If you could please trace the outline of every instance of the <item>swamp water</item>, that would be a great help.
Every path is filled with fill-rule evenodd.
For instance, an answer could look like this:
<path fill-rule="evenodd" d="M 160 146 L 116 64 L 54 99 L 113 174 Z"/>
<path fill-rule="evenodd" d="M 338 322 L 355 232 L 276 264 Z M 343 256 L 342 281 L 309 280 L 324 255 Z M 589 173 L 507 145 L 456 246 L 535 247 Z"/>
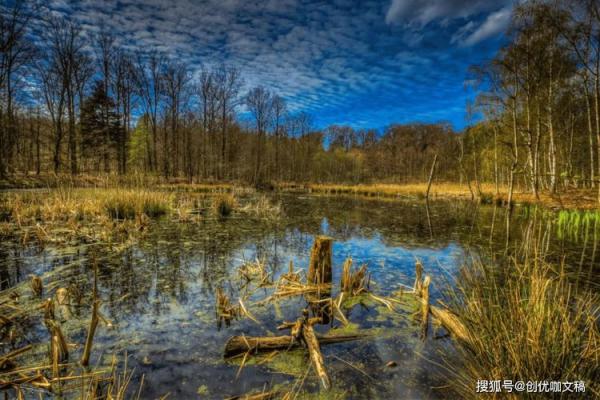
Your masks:
<path fill-rule="evenodd" d="M 275 329 L 281 322 L 297 320 L 307 303 L 301 295 L 261 305 L 274 289 L 259 288 L 240 277 L 237 269 L 246 262 L 261 261 L 276 281 L 292 261 L 297 270 L 307 268 L 310 249 L 316 234 L 333 237 L 333 296 L 338 295 L 342 262 L 351 256 L 356 267 L 366 263 L 371 274 L 370 291 L 379 296 L 391 296 L 414 282 L 415 259 L 419 259 L 432 279 L 431 298 L 440 298 L 443 285 L 451 283 L 460 268 L 473 257 L 503 257 L 516 250 L 531 231 L 547 224 L 552 232 L 557 231 L 552 214 L 517 209 L 508 230 L 503 209 L 464 202 L 436 202 L 396 201 L 348 197 L 304 196 L 283 195 L 274 199 L 281 202 L 284 216 L 275 220 L 255 218 L 236 213 L 227 218 L 201 217 L 195 222 L 181 223 L 166 217 L 154 222 L 146 233 L 133 245 L 118 251 L 102 245 L 81 245 L 38 248 L 7 240 L 0 244 L 0 279 L 3 289 L 17 285 L 32 273 L 42 275 L 48 298 L 58 287 L 73 287 L 89 298 L 93 280 L 92 259 L 98 264 L 98 287 L 102 313 L 113 326 L 98 325 L 90 364 L 109 364 L 114 353 L 127 357 L 128 368 L 135 368 L 131 389 L 137 389 L 143 375 L 142 398 L 157 398 L 168 393 L 172 399 L 215 399 L 276 388 L 290 390 L 301 383 L 309 398 L 352 398 L 361 399 L 392 398 L 433 399 L 446 397 L 440 364 L 451 366 L 455 360 L 440 358 L 440 351 L 452 346 L 443 329 L 430 329 L 427 340 L 421 341 L 416 304 L 396 305 L 393 312 L 367 296 L 347 302 L 344 308 L 350 324 L 345 327 L 339 322 L 315 328 L 319 333 L 369 333 L 369 338 L 321 347 L 333 389 L 318 396 L 318 382 L 303 349 L 250 358 L 240 371 L 241 358 L 224 361 L 223 350 L 228 338 L 235 335 L 262 336 L 282 335 Z M 546 246 L 556 260 L 565 259 L 568 268 L 591 273 L 597 262 L 598 228 L 593 233 L 565 230 L 547 239 Z M 215 313 L 215 289 L 222 288 L 234 303 L 240 296 L 258 323 L 247 318 L 233 319 L 230 326 L 218 326 Z M 68 324 L 81 326 L 66 340 L 70 343 L 84 343 L 89 317 L 89 301 L 75 310 Z M 40 322 L 23 335 L 20 345 L 47 341 L 47 332 Z M 34 391 L 25 394 L 32 398 L 39 398 Z M 392 360 L 396 367 L 385 366 Z"/>

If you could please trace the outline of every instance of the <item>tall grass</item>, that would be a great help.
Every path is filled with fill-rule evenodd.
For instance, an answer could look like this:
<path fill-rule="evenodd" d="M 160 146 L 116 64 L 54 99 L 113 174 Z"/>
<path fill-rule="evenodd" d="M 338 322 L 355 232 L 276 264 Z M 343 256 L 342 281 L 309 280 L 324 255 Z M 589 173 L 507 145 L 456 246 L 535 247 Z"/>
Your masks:
<path fill-rule="evenodd" d="M 474 398 L 478 395 L 475 391 L 477 380 L 548 381 L 584 381 L 587 392 L 600 397 L 600 338 L 598 317 L 600 309 L 600 300 L 597 293 L 578 289 L 566 278 L 566 274 L 556 272 L 553 266 L 540 259 L 529 258 L 524 261 L 513 260 L 506 273 L 500 274 L 496 268 L 477 262 L 461 271 L 457 286 L 451 297 L 450 306 L 474 338 L 471 343 L 456 343 L 462 364 L 461 368 L 449 368 L 452 384 L 456 392 L 464 398 Z M 519 393 L 524 398 L 540 396 L 534 393 Z"/>
<path fill-rule="evenodd" d="M 600 227 L 600 211 L 596 210 L 561 210 L 556 218 L 557 228 L 557 233 L 560 238 L 568 238 L 577 241 Z"/>
<path fill-rule="evenodd" d="M 237 206 L 237 202 L 234 196 L 228 193 L 220 194 L 214 196 L 212 200 L 212 209 L 215 214 L 220 217 L 226 217 L 230 215 L 234 210 Z"/>
<path fill-rule="evenodd" d="M 170 209 L 173 197 L 167 193 L 150 191 L 139 189 L 81 189 L 59 188 L 51 191 L 14 193 L 3 199 L 0 208 L 3 216 L 10 215 L 9 219 L 20 225 L 39 222 L 78 221 L 89 221 L 104 217 L 120 219 L 132 219 L 138 217 L 142 214 L 152 218 L 166 214 Z"/>
<path fill-rule="evenodd" d="M 159 192 L 152 192 L 140 190 L 118 190 L 106 192 L 106 196 L 103 200 L 105 210 L 111 218 L 122 219 L 133 219 L 143 214 L 151 218 L 159 217 L 165 214 L 169 211 L 171 202 L 170 198 L 167 194 Z"/>

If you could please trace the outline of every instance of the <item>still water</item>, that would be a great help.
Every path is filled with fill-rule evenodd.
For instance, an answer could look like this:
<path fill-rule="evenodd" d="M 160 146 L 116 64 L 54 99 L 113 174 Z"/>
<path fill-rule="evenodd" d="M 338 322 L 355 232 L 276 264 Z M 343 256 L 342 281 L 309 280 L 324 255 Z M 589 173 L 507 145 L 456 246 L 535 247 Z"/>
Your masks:
<path fill-rule="evenodd" d="M 98 245 L 75 245 L 62 248 L 23 246 L 17 242 L 6 241 L 0 245 L 0 280 L 4 288 L 16 285 L 31 273 L 43 274 L 50 291 L 61 286 L 74 287 L 89 298 L 93 280 L 91 264 L 97 263 L 101 311 L 113 326 L 99 325 L 91 364 L 108 364 L 113 353 L 128 357 L 128 366 L 135 369 L 133 387 L 137 388 L 143 375 L 142 398 L 156 398 L 166 394 L 175 399 L 199 398 L 216 399 L 272 388 L 288 388 L 302 379 L 304 391 L 317 392 L 318 383 L 310 368 L 310 361 L 303 350 L 279 354 L 264 362 L 251 361 L 240 371 L 240 360 L 223 360 L 223 349 L 228 338 L 234 335 L 266 336 L 282 334 L 275 329 L 280 323 L 297 319 L 306 304 L 301 296 L 274 303 L 260 304 L 273 290 L 253 287 L 240 278 L 237 268 L 248 261 L 261 260 L 275 278 L 286 271 L 291 260 L 298 269 L 306 269 L 311 246 L 316 235 L 327 235 L 333 237 L 334 297 L 338 289 L 342 262 L 351 256 L 356 267 L 367 263 L 371 276 L 370 291 L 381 296 L 392 296 L 404 287 L 413 285 L 415 260 L 420 260 L 433 280 L 432 295 L 434 299 L 442 297 L 444 285 L 452 285 L 459 269 L 476 257 L 499 263 L 519 248 L 536 217 L 530 212 L 517 211 L 507 226 L 504 209 L 465 202 L 437 202 L 397 201 L 344 197 L 282 195 L 273 199 L 282 203 L 283 216 L 275 221 L 235 214 L 227 218 L 203 216 L 192 222 L 180 223 L 165 217 L 157 222 L 133 245 L 124 249 Z M 444 368 L 453 368 L 457 361 L 452 359 L 449 339 L 442 330 L 430 332 L 426 341 L 419 338 L 419 323 L 410 305 L 390 313 L 381 303 L 366 300 L 345 309 L 351 326 L 343 328 L 339 322 L 317 328 L 321 333 L 366 331 L 373 336 L 361 341 L 324 346 L 322 350 L 333 385 L 329 398 L 445 398 Z M 571 269 L 596 268 L 597 234 L 581 238 L 566 238 L 555 235 L 548 239 L 548 250 L 557 260 L 564 258 Z M 222 287 L 234 302 L 241 297 L 259 323 L 246 319 L 233 320 L 230 326 L 217 327 L 215 315 L 215 290 Z M 68 342 L 84 343 L 89 312 L 87 307 L 74 308 Z M 41 323 L 25 335 L 28 342 L 45 341 L 47 334 Z M 391 361 L 396 362 L 396 367 L 385 366 Z"/>

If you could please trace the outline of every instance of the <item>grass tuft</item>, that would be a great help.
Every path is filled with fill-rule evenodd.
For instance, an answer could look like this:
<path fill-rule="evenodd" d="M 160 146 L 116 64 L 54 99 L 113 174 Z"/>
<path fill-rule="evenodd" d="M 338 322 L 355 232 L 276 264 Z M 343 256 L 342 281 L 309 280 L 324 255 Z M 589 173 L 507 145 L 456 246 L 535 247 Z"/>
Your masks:
<path fill-rule="evenodd" d="M 479 262 L 462 271 L 451 306 L 472 336 L 472 343 L 457 343 L 464 368 L 450 368 L 453 376 L 451 380 L 455 390 L 464 398 L 478 398 L 475 387 L 478 380 L 547 381 L 584 381 L 588 392 L 600 395 L 600 336 L 598 322 L 599 296 L 589 291 L 577 290 L 563 274 L 557 275 L 545 261 L 531 260 L 523 262 L 514 262 L 510 271 L 502 277 L 496 270 Z M 529 396 L 525 393 L 520 393 L 524 398 Z"/>
<path fill-rule="evenodd" d="M 231 215 L 231 214 L 237 206 L 237 202 L 234 196 L 225 192 L 224 194 L 220 194 L 213 197 L 212 204 L 212 208 L 214 212 L 217 216 L 224 217 Z"/>

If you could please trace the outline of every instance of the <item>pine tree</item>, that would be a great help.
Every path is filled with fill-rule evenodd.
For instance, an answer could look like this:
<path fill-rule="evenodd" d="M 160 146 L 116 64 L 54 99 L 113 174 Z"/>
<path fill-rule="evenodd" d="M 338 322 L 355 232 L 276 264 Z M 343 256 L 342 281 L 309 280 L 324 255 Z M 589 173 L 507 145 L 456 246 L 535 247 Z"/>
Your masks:
<path fill-rule="evenodd" d="M 110 157 L 111 150 L 115 151 L 118 146 L 124 146 L 123 139 L 124 135 L 120 117 L 116 110 L 115 102 L 105 91 L 103 81 L 96 81 L 92 94 L 83 103 L 81 107 L 81 118 L 82 154 L 86 157 L 93 159 L 97 157 L 96 169 L 99 169 L 100 162 L 102 157 Z M 106 158 L 105 165 L 109 164 Z"/>

